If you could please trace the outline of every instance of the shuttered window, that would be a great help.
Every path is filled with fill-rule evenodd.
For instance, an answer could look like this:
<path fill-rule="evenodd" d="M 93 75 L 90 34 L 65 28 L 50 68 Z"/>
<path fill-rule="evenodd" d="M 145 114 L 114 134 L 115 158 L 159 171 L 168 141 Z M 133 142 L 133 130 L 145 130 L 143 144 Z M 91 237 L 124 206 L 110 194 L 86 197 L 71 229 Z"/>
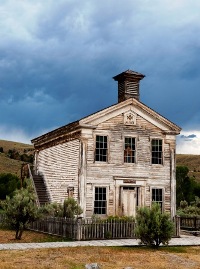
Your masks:
<path fill-rule="evenodd" d="M 162 140 L 160 139 L 152 139 L 152 164 L 163 164 L 163 149 Z"/>
<path fill-rule="evenodd" d="M 101 136 L 97 135 L 96 138 L 96 144 L 95 157 L 95 161 L 106 162 L 107 162 L 107 151 L 108 147 L 107 142 L 107 136 Z"/>

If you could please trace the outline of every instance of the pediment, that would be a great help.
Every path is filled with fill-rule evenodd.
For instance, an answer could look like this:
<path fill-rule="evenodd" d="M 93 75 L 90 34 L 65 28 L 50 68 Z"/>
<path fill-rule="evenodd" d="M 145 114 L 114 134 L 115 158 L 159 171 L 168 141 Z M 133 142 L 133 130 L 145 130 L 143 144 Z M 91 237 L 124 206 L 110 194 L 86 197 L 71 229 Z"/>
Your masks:
<path fill-rule="evenodd" d="M 177 134 L 179 134 L 181 130 L 181 128 L 156 112 L 145 105 L 139 101 L 135 99 L 129 99 L 125 101 L 112 106 L 95 113 L 79 121 L 80 126 L 91 128 L 95 128 L 100 124 L 120 115 L 123 115 L 124 123 L 124 125 L 136 125 L 137 123 L 137 116 L 141 117 L 155 126 L 162 130 L 166 132 Z"/>

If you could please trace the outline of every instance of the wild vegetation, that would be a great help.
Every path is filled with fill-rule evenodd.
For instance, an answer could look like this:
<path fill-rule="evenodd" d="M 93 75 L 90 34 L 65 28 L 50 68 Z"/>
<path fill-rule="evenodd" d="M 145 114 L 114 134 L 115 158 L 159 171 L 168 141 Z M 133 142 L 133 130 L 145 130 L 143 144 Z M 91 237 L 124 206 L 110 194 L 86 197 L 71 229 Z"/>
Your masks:
<path fill-rule="evenodd" d="M 193 155 L 181 154 L 177 154 L 176 157 L 176 162 L 177 166 L 184 166 L 188 167 L 189 171 L 188 175 L 189 177 L 193 177 L 195 180 L 196 181 L 200 183 L 200 155 Z"/>
<path fill-rule="evenodd" d="M 25 229 L 28 228 L 29 223 L 41 218 L 48 216 L 49 217 L 60 217 L 73 218 L 81 214 L 82 210 L 78 203 L 73 198 L 69 198 L 64 201 L 63 205 L 56 203 L 48 204 L 44 206 L 38 207 L 36 203 L 36 199 L 32 185 L 30 180 L 26 179 L 24 186 L 19 189 L 14 190 L 12 194 L 11 192 L 11 197 L 7 195 L 5 199 L 0 202 L 0 205 L 2 209 L 3 223 L 4 227 L 14 229 L 16 233 L 14 238 L 20 240 Z"/>
<path fill-rule="evenodd" d="M 21 175 L 21 167 L 24 162 L 32 163 L 34 150 L 32 145 L 15 142 L 10 141 L 0 140 L 0 173 L 9 173 L 17 175 L 19 178 Z"/>
<path fill-rule="evenodd" d="M 151 208 L 145 207 L 143 207 L 139 208 L 137 213 L 136 220 L 137 225 L 136 226 L 135 232 L 137 237 L 141 240 L 141 244 L 143 244 L 152 247 L 158 248 L 161 243 L 164 245 L 168 244 L 169 240 L 171 239 L 174 232 L 174 225 L 170 218 L 170 216 L 166 213 L 162 213 L 161 210 L 160 204 L 156 203 L 153 203 Z"/>

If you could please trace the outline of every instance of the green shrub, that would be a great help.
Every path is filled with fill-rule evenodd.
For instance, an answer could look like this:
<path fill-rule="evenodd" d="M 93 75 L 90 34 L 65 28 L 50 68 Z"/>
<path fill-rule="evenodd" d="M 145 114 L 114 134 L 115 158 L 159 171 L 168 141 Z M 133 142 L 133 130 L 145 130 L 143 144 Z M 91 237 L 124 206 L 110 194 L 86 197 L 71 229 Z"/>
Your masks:
<path fill-rule="evenodd" d="M 19 189 L 21 185 L 20 180 L 16 175 L 9 173 L 4 173 L 0 174 L 0 200 L 5 200 L 7 195 L 11 197 L 12 197 L 13 193 L 16 189 Z"/>
<path fill-rule="evenodd" d="M 180 207 L 177 211 L 177 215 L 182 216 L 188 216 L 192 217 L 196 216 L 200 216 L 200 198 L 197 196 L 196 196 L 194 201 L 191 202 L 189 206 L 186 201 L 181 201 L 180 203 Z"/>
<path fill-rule="evenodd" d="M 40 215 L 43 217 L 62 217 L 63 215 L 63 205 L 55 202 L 54 203 L 50 203 L 43 206 L 39 208 Z"/>
<path fill-rule="evenodd" d="M 168 243 L 172 236 L 174 231 L 174 225 L 172 221 L 170 220 L 170 216 L 166 213 L 162 213 L 160 207 L 160 205 L 156 203 L 153 203 L 151 209 L 146 207 L 140 208 L 139 209 L 137 213 L 136 220 L 136 225 L 135 232 L 136 236 L 142 241 L 139 243 L 149 246 L 154 247 L 158 247 L 161 243 L 164 245 L 168 244 Z"/>
<path fill-rule="evenodd" d="M 30 186 L 26 189 L 22 188 L 20 190 L 16 190 L 13 197 L 11 198 L 7 196 L 5 201 L 2 202 L 2 207 L 4 211 L 4 217 L 5 215 L 4 223 L 16 231 L 15 239 L 21 239 L 24 230 L 30 222 L 36 220 L 39 216 L 38 208 L 37 208 L 35 200 L 36 200 L 35 196 L 31 187 Z"/>
<path fill-rule="evenodd" d="M 81 207 L 80 207 L 75 199 L 71 197 L 70 197 L 64 201 L 63 206 L 63 217 L 70 218 L 74 218 L 74 217 L 79 215 L 82 214 L 83 211 L 82 211 Z"/>

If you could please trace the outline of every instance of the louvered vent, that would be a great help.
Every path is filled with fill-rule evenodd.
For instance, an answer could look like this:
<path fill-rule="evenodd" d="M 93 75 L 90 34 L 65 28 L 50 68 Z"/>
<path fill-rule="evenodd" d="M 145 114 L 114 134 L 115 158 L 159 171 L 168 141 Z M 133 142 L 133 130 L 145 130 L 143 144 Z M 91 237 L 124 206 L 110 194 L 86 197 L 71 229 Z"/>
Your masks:
<path fill-rule="evenodd" d="M 128 98 L 135 98 L 139 100 L 139 81 L 127 81 L 126 84 L 126 94 Z"/>
<path fill-rule="evenodd" d="M 113 77 L 117 82 L 118 80 L 118 102 L 121 102 L 126 100 L 130 98 L 134 98 L 138 100 L 140 95 L 139 92 L 139 84 L 140 80 L 144 78 L 144 75 L 141 74 L 130 70 L 128 70 L 124 72 L 114 77 Z"/>

